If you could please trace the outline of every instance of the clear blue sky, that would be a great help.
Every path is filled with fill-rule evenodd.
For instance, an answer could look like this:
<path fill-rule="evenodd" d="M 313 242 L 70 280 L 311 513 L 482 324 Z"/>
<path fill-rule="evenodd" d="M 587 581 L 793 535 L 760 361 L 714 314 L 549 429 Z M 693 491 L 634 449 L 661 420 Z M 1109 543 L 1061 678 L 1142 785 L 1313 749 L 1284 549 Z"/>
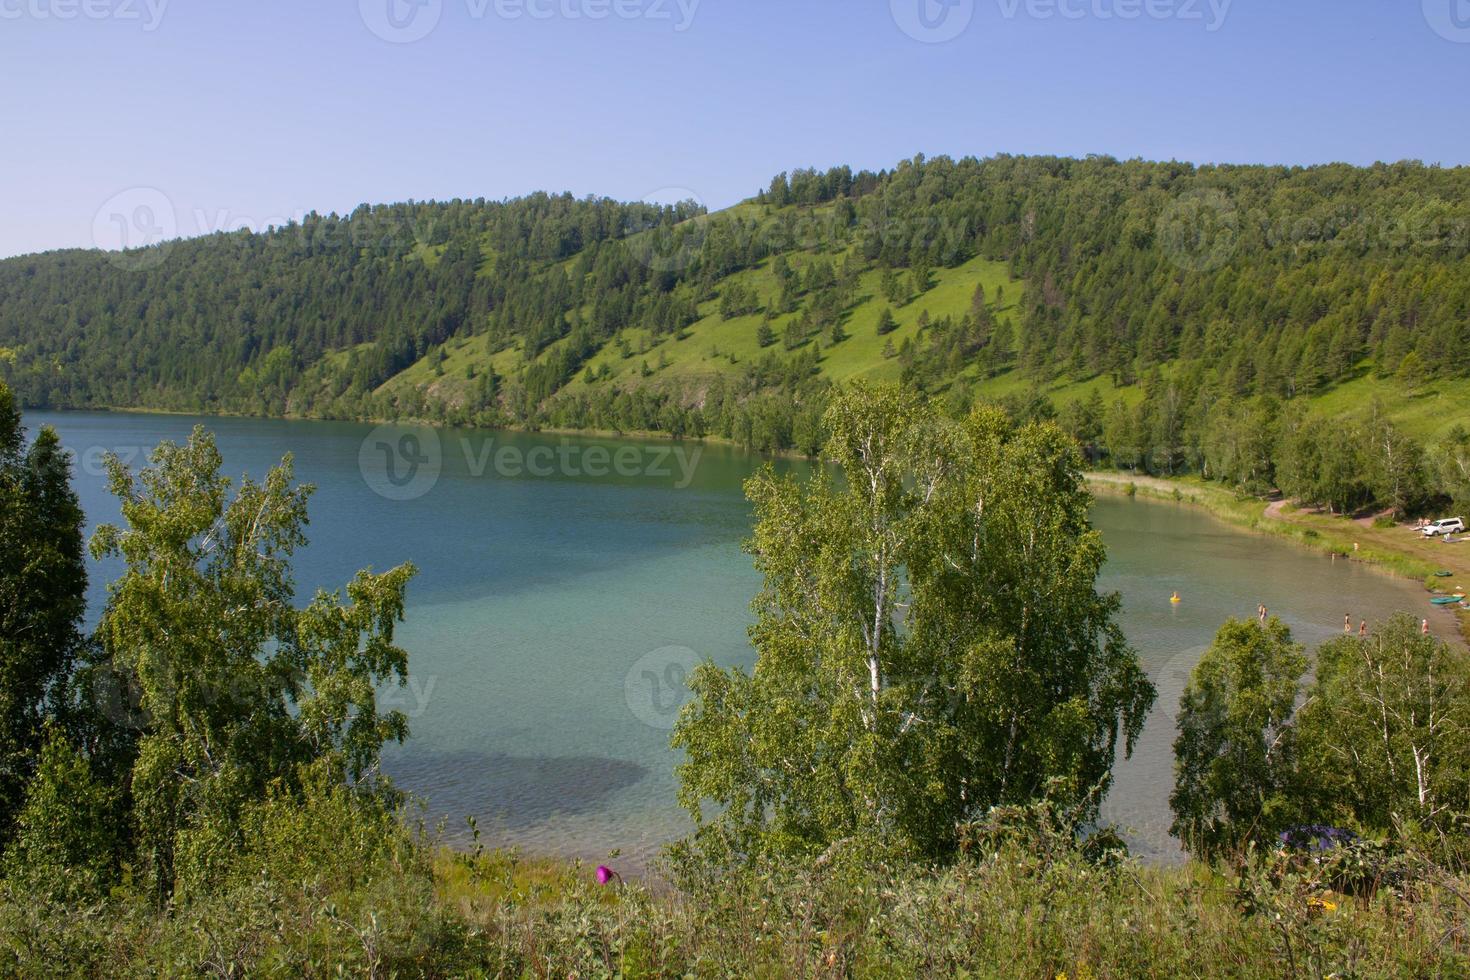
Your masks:
<path fill-rule="evenodd" d="M 683 188 L 714 209 L 751 195 L 782 169 L 842 164 L 878 169 L 914 154 L 1052 153 L 1238 162 L 1366 162 L 1412 158 L 1455 165 L 1470 162 L 1470 0 L 936 0 L 406 0 L 0 0 L 0 255 L 106 241 L 108 200 L 167 202 L 179 234 L 407 198 L 506 197 L 539 189 L 640 199 Z"/>

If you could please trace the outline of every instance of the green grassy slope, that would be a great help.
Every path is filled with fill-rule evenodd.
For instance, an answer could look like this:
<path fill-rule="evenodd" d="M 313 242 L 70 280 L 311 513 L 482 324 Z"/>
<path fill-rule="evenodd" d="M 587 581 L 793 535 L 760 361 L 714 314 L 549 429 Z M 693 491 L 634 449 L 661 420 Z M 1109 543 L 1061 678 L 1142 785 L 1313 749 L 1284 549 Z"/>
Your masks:
<path fill-rule="evenodd" d="M 701 387 L 717 376 L 733 377 L 764 356 L 792 357 L 779 338 L 801 311 L 775 316 L 770 323 L 778 341 L 762 348 L 756 337 L 764 312 L 725 318 L 720 314 L 720 296 L 728 288 L 753 289 L 763 309 L 774 305 L 779 289 L 773 258 L 722 279 L 715 294 L 699 305 L 700 319 L 679 334 L 659 336 L 649 329 L 630 327 L 601 347 L 561 390 L 572 394 L 607 385 L 622 389 L 645 386 L 678 391 L 697 399 Z M 845 338 L 834 345 L 821 337 L 820 374 L 836 383 L 849 380 L 897 381 L 902 370 L 897 359 L 884 353 L 889 341 L 897 351 L 907 341 L 922 343 L 921 317 L 959 319 L 968 309 L 977 286 L 983 286 L 996 316 L 1020 330 L 1018 304 L 1025 283 L 1011 278 L 1007 264 L 979 256 L 955 268 L 935 270 L 931 289 L 896 307 L 880 294 L 881 269 L 870 265 L 860 274 L 854 302 L 841 316 Z M 1330 414 L 1351 412 L 1377 400 L 1408 433 L 1430 444 L 1470 417 L 1470 381 L 1440 380 L 1409 391 L 1397 379 L 1377 377 L 1365 369 L 1358 377 L 1310 397 L 1311 408 Z M 502 379 L 513 378 L 528 365 L 519 344 L 493 351 L 483 336 L 454 337 L 382 385 L 379 393 L 400 395 L 414 389 L 427 401 L 454 405 L 462 402 L 488 371 Z M 1117 387 L 1107 375 L 1063 378 L 1040 384 L 1039 391 L 1058 406 L 1089 398 L 1095 390 L 1107 402 L 1119 399 L 1134 405 L 1143 397 L 1139 386 Z M 1029 391 L 1038 382 L 1012 369 L 987 377 L 973 363 L 959 373 L 980 397 L 999 399 Z M 819 219 L 828 208 L 772 208 L 747 201 L 720 214 L 770 226 L 796 213 L 808 220 Z M 851 252 L 797 247 L 778 253 L 800 275 L 817 260 L 840 266 Z M 898 327 L 882 337 L 875 328 L 884 309 L 891 310 Z M 534 360 L 546 361 L 566 343 L 565 339 L 552 344 Z M 438 260 L 434 249 L 422 251 L 427 262 Z M 487 244 L 486 269 L 496 258 Z M 570 274 L 573 259 L 559 264 Z"/>
<path fill-rule="evenodd" d="M 1389 416 L 1411 436 L 1429 444 L 1437 443 L 1456 425 L 1470 425 L 1470 381 L 1458 379 L 1440 379 L 1410 388 L 1395 378 L 1381 378 L 1366 374 L 1335 386 L 1311 399 L 1310 403 L 1314 409 L 1327 414 L 1349 414 L 1377 401 L 1384 405 Z"/>
<path fill-rule="evenodd" d="M 891 340 L 895 348 L 919 335 L 918 319 L 926 311 L 932 320 L 947 315 L 958 317 L 967 309 L 977 284 L 983 284 L 991 296 L 999 286 L 1008 285 L 1001 315 L 1013 309 L 1013 297 L 1019 297 L 1020 286 L 1010 281 L 1004 264 L 977 258 L 955 269 L 940 270 L 934 275 L 935 287 L 892 312 L 899 328 L 882 337 L 875 330 L 882 310 L 891 306 L 878 293 L 878 270 L 863 273 L 857 293 L 861 299 L 845 313 L 846 340 L 822 348 L 821 373 L 837 382 L 854 378 L 897 380 L 899 373 L 897 362 L 883 356 L 884 345 Z M 624 358 L 613 343 L 606 346 L 588 364 L 599 373 L 605 364 L 612 374 L 598 382 L 619 384 L 696 382 L 716 374 L 736 374 L 742 366 L 769 351 L 784 352 L 780 342 L 763 349 L 758 345 L 757 332 L 763 316 L 759 313 L 723 320 L 717 298 L 701 305 L 702 318 L 678 337 L 655 338 L 643 330 L 624 331 L 633 356 Z M 764 304 L 771 302 L 777 289 L 769 260 L 759 268 L 730 276 L 726 283 L 754 288 Z M 771 325 L 778 336 L 799 314 L 776 316 Z M 800 272 L 812 258 L 807 255 L 788 256 L 789 263 Z M 573 391 L 587 386 L 583 374 L 567 387 Z M 655 374 L 642 380 L 641 367 L 645 361 Z"/>
<path fill-rule="evenodd" d="M 799 318 L 802 310 L 773 317 L 771 326 L 779 340 L 764 349 L 756 337 L 764 312 L 725 319 L 720 312 L 720 297 L 728 288 L 753 289 L 763 310 L 773 306 L 779 291 L 774 255 L 756 266 L 721 279 L 714 295 L 699 305 L 700 319 L 677 335 L 659 335 L 648 329 L 629 327 L 603 345 L 561 390 L 570 394 L 589 389 L 588 368 L 598 379 L 591 384 L 624 387 L 651 386 L 693 393 L 715 375 L 736 376 L 765 355 L 792 356 L 779 339 L 788 325 Z M 995 315 L 1019 329 L 1018 305 L 1024 284 L 1010 277 L 1007 264 L 980 257 L 953 268 L 933 270 L 930 289 L 897 306 L 880 295 L 881 270 L 875 263 L 864 264 L 851 305 L 841 314 L 845 339 L 833 345 L 825 336 L 813 340 L 821 346 L 820 374 L 836 382 L 854 379 L 897 381 L 902 370 L 896 358 L 884 354 L 890 341 L 895 352 L 907 341 L 921 341 L 920 319 L 960 318 L 969 308 L 977 286 L 983 286 Z M 400 395 L 414 389 L 427 401 L 455 405 L 488 370 L 503 378 L 512 378 L 528 364 L 519 345 L 493 351 L 480 336 L 451 338 L 383 384 L 378 393 Z M 831 207 L 779 209 L 746 201 L 718 215 L 758 223 L 769 230 L 783 221 L 820 222 Z M 778 253 L 799 276 L 819 260 L 840 267 L 853 250 L 797 246 Z M 891 310 L 898 328 L 881 337 L 875 328 L 884 309 Z M 565 338 L 548 346 L 535 360 L 543 362 L 556 355 L 567 342 Z M 998 394 L 1020 384 L 993 378 Z M 420 256 L 427 262 L 437 261 L 433 249 L 424 249 Z M 556 264 L 571 274 L 575 259 Z M 485 269 L 496 260 L 488 243 Z M 963 373 L 979 381 L 979 372 L 972 366 Z"/>
<path fill-rule="evenodd" d="M 851 304 L 840 317 L 845 338 L 835 344 L 824 334 L 806 342 L 820 345 L 819 374 L 837 383 L 850 380 L 897 381 L 903 369 L 892 353 L 908 342 L 923 344 L 922 318 L 959 320 L 969 309 L 976 287 L 983 285 L 994 315 L 1019 331 L 1023 322 L 1018 307 L 1025 283 L 1010 276 L 1008 264 L 979 256 L 957 267 L 934 270 L 931 288 L 899 306 L 882 296 L 880 267 L 855 255 L 855 248 L 827 249 L 818 241 L 797 242 L 755 266 L 725 277 L 699 306 L 700 319 L 673 336 L 636 326 L 626 328 L 590 356 L 560 391 L 571 395 L 607 386 L 620 390 L 643 387 L 677 392 L 692 402 L 714 377 L 737 377 L 765 356 L 792 357 L 780 338 L 804 310 L 774 316 L 769 323 L 778 340 L 762 348 L 757 332 L 781 290 L 774 268 L 778 254 L 800 277 L 817 261 L 838 267 L 851 258 L 861 269 Z M 399 396 L 413 391 L 426 402 L 454 406 L 468 399 L 487 373 L 512 380 L 530 364 L 554 358 L 569 341 L 557 340 L 528 362 L 519 343 L 495 350 L 482 335 L 453 337 L 383 384 L 378 393 Z M 1470 419 L 1470 381 L 1440 380 L 1411 391 L 1395 379 L 1378 377 L 1365 368 L 1355 379 L 1332 386 L 1308 399 L 1313 410 L 1346 414 L 1377 400 L 1412 435 L 1432 444 L 1458 422 Z M 780 227 L 815 227 L 828 218 L 832 206 L 778 208 L 748 200 L 721 213 L 692 219 L 702 225 L 718 219 L 738 219 L 770 233 Z M 1108 403 L 1118 399 L 1135 406 L 1144 396 L 1137 385 L 1118 387 L 1107 374 L 1087 377 L 1064 376 L 1039 385 L 1039 391 L 1059 407 L 1098 394 Z M 1002 399 L 1038 387 L 1037 380 L 1011 368 L 990 376 L 971 363 L 949 381 L 963 378 L 980 398 Z M 729 289 L 753 290 L 762 311 L 727 319 L 720 313 L 720 298 Z M 875 327 L 883 310 L 890 309 L 899 326 L 881 337 Z M 493 248 L 486 242 L 482 275 L 497 261 Z M 547 265 L 575 275 L 575 258 Z M 423 248 L 419 256 L 427 263 L 437 262 L 439 249 Z"/>

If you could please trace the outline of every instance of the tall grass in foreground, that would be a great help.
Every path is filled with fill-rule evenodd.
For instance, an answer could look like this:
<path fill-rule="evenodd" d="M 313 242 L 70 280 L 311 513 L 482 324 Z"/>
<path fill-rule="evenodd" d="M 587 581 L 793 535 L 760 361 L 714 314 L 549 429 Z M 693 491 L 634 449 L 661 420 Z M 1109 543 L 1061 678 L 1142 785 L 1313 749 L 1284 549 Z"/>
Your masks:
<path fill-rule="evenodd" d="M 953 867 L 934 870 L 839 859 L 820 869 L 773 868 L 689 881 L 686 889 L 602 886 L 580 865 L 525 862 L 505 853 L 466 855 L 432 850 L 399 833 L 374 842 L 337 828 L 282 814 L 271 847 L 242 861 L 219 891 L 160 914 L 127 885 L 88 909 L 49 903 L 12 890 L 0 899 L 0 974 L 10 976 L 496 976 L 511 977 L 843 976 L 1170 977 L 1438 977 L 1470 974 L 1466 898 L 1470 882 L 1406 860 L 1371 879 L 1345 879 L 1341 864 L 1272 853 L 1219 872 L 1203 867 L 1149 868 L 1115 855 L 1093 858 L 1025 838 L 991 839 Z M 302 847 L 306 834 L 331 845 Z"/>

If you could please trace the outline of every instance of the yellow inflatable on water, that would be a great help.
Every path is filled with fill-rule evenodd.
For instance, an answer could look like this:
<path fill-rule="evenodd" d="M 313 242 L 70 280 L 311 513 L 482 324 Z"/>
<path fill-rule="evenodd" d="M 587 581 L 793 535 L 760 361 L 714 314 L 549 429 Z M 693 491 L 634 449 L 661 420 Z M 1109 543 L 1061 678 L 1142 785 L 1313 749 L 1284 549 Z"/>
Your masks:
<path fill-rule="evenodd" d="M 1182 599 L 1177 591 L 1171 595 L 1170 602 L 1173 604 L 1177 604 L 1182 602 Z"/>

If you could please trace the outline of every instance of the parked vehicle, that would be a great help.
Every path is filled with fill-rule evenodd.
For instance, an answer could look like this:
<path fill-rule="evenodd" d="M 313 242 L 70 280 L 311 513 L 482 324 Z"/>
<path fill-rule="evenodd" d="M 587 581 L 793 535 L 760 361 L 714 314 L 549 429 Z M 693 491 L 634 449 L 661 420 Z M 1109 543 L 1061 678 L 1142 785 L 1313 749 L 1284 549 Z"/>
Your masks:
<path fill-rule="evenodd" d="M 1455 518 L 1443 519 L 1431 522 L 1422 528 L 1423 536 L 1432 537 L 1464 532 L 1466 527 L 1463 518 Z"/>

